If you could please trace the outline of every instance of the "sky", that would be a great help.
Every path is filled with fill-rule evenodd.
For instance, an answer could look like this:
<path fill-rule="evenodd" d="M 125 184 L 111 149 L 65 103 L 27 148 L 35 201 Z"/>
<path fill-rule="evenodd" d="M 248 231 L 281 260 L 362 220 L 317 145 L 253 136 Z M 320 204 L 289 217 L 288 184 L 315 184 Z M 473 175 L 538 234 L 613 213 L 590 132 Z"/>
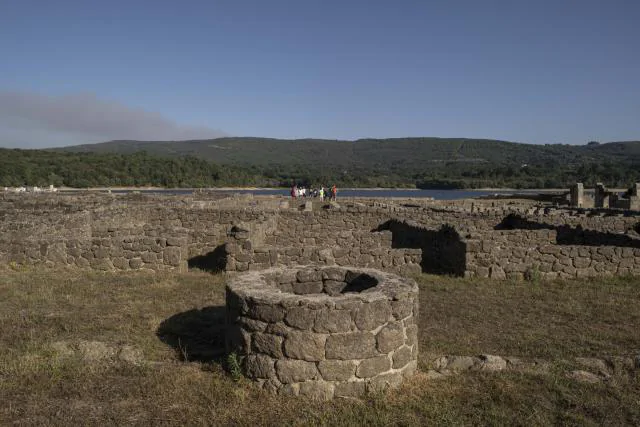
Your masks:
<path fill-rule="evenodd" d="M 321 0 L 95 1 L 90 0 L 64 1 L 0 0 L 0 147 L 36 148 L 100 142 L 115 139 L 158 140 L 204 139 L 225 136 L 346 139 L 421 136 L 488 138 L 521 142 L 583 144 L 589 141 L 640 140 L 640 0 Z"/>

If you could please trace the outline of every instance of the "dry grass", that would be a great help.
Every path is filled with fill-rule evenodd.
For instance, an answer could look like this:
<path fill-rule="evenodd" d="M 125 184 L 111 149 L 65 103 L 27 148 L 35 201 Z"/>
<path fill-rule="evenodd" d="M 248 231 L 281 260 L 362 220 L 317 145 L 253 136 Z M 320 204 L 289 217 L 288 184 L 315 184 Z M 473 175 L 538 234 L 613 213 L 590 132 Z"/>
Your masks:
<path fill-rule="evenodd" d="M 272 396 L 255 389 L 245 381 L 234 382 L 217 361 L 181 361 L 185 353 L 189 360 L 211 360 L 206 349 L 219 343 L 218 319 L 224 299 L 223 277 L 195 272 L 184 274 L 93 274 L 62 271 L 0 271 L 0 424 L 33 425 L 308 425 L 545 424 L 640 424 L 640 376 L 637 371 L 617 376 L 607 383 L 583 384 L 566 378 L 564 373 L 573 356 L 630 355 L 640 353 L 640 280 L 503 284 L 421 276 L 421 367 L 426 367 L 435 355 L 488 353 L 528 357 L 540 357 L 555 361 L 548 372 L 469 373 L 431 382 L 420 374 L 394 393 L 370 396 L 362 401 L 312 402 L 304 399 Z M 130 345 L 143 355 L 139 364 L 124 360 L 116 353 Z M 96 352 L 73 351 L 87 341 Z"/>
<path fill-rule="evenodd" d="M 424 354 L 478 354 L 483 353 L 553 359 L 572 357 L 600 357 L 608 355 L 629 356 L 640 354 L 640 278 L 625 277 L 532 283 L 528 282 L 492 282 L 488 280 L 464 280 L 423 275 L 419 280 L 421 284 L 422 332 L 421 349 Z"/>

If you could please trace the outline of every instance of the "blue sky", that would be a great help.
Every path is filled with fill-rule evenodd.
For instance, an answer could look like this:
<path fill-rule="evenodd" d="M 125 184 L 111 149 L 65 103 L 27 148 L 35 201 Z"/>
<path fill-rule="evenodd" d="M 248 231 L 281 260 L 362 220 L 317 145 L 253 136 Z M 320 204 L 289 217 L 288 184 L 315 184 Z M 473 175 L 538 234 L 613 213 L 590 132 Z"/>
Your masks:
<path fill-rule="evenodd" d="M 287 0 L 225 1 L 59 1 L 0 0 L 0 147 L 58 146 L 118 139 L 178 139 L 214 137 L 219 135 L 344 139 L 425 136 L 492 138 L 523 142 L 583 144 L 589 141 L 640 140 L 640 0 L 434 1 Z"/>

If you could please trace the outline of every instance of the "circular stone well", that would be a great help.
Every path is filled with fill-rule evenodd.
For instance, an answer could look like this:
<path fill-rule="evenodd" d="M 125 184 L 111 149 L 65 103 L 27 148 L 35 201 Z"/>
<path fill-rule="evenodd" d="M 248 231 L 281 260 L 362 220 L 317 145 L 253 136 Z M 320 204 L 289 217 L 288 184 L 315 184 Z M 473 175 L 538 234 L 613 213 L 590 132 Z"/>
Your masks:
<path fill-rule="evenodd" d="M 329 267 L 302 266 L 298 267 L 281 267 L 245 273 L 231 278 L 226 289 L 227 326 L 226 341 L 227 350 L 239 356 L 245 376 L 257 382 L 261 387 L 281 394 L 304 395 L 320 399 L 330 399 L 334 397 L 358 397 L 370 390 L 381 390 L 400 385 L 403 378 L 413 374 L 417 366 L 417 351 L 418 287 L 414 280 L 372 269 L 349 267 Z"/>

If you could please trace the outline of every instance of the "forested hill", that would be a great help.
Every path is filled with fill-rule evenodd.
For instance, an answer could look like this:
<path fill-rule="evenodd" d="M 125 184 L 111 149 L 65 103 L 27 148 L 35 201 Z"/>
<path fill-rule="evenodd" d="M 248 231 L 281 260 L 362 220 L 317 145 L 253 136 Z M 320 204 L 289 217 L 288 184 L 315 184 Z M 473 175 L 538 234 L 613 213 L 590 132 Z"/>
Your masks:
<path fill-rule="evenodd" d="M 262 138 L 221 138 L 211 140 L 164 142 L 114 141 L 98 144 L 67 147 L 43 151 L 33 150 L 0 150 L 0 185 L 42 185 L 54 178 L 56 185 L 83 186 L 109 185 L 214 186 L 287 186 L 293 181 L 307 185 L 332 185 L 362 187 L 478 188 L 483 187 L 547 188 L 566 187 L 577 180 L 591 186 L 600 180 L 610 186 L 626 186 L 640 179 L 640 141 L 618 142 L 602 144 L 592 143 L 583 146 L 522 144 L 503 141 L 456 138 L 422 138 L 366 139 L 353 141 L 317 140 L 281 140 Z"/>
<path fill-rule="evenodd" d="M 379 165 L 387 167 L 398 165 L 410 168 L 416 166 L 425 167 L 425 163 L 460 162 L 503 164 L 529 163 L 552 161 L 577 161 L 602 160 L 600 156 L 624 158 L 630 155 L 640 159 L 640 141 L 588 145 L 584 146 L 523 144 L 496 140 L 456 138 L 414 138 L 364 139 L 352 141 L 309 139 L 287 140 L 245 137 L 228 137 L 220 139 L 170 142 L 112 141 L 103 143 L 65 147 L 57 150 L 76 152 L 94 152 L 127 154 L 141 151 L 160 156 L 192 156 L 222 164 L 266 165 L 271 164 L 287 165 L 302 164 Z"/>

